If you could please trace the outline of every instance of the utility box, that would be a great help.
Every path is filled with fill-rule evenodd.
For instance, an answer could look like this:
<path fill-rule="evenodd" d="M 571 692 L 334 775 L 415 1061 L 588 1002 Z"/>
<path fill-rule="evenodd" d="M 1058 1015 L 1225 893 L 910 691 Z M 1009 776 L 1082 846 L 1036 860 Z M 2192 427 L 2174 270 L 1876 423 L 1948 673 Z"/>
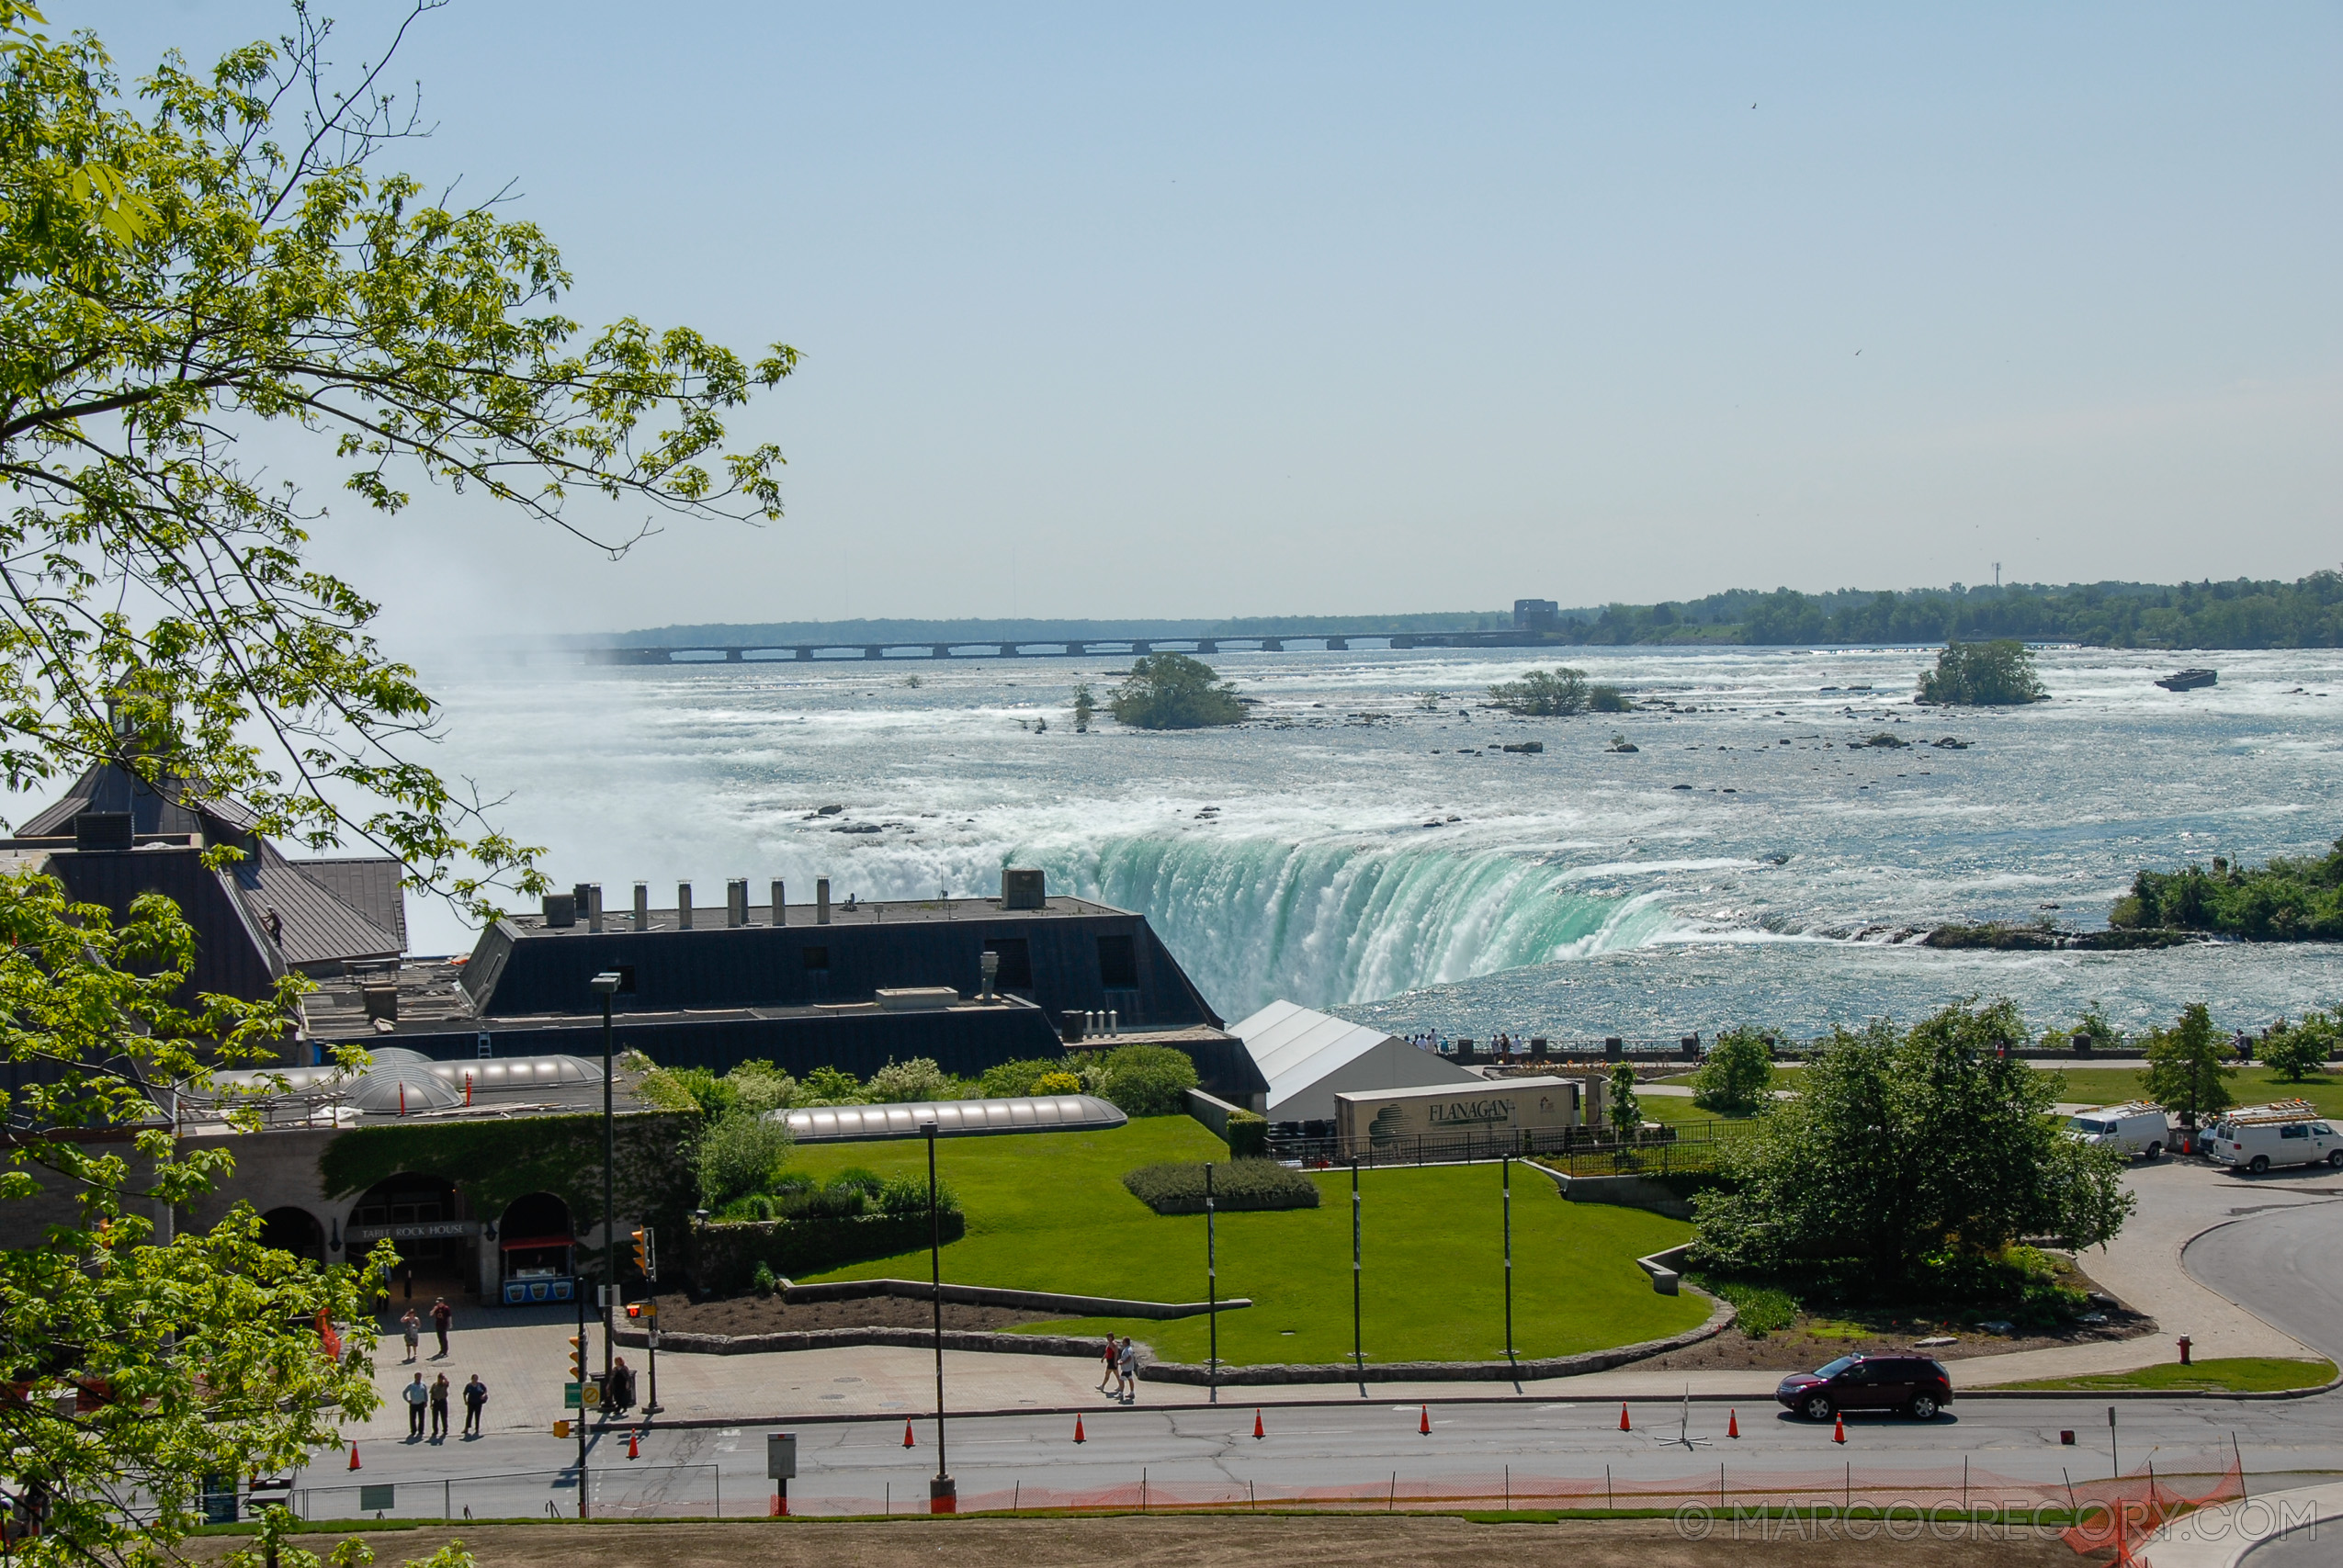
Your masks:
<path fill-rule="evenodd" d="M 767 1437 L 767 1479 L 782 1481 L 795 1478 L 797 1473 L 796 1451 L 798 1440 L 794 1433 L 769 1433 Z"/>
<path fill-rule="evenodd" d="M 948 987 L 881 987 L 876 991 L 877 1005 L 884 1012 L 911 1012 L 941 1010 L 952 1007 L 961 999 L 957 991 Z"/>
<path fill-rule="evenodd" d="M 1004 910 L 1039 910 L 1047 908 L 1046 874 L 1042 869 L 1005 869 L 1002 873 L 1002 906 Z"/>
<path fill-rule="evenodd" d="M 1469 1140 L 1511 1144 L 1522 1134 L 1557 1131 L 1582 1124 L 1590 1097 L 1580 1080 L 1556 1077 L 1530 1077 L 1466 1085 L 1454 1084 L 1336 1094 L 1336 1134 L 1344 1156 L 1411 1144 Z"/>

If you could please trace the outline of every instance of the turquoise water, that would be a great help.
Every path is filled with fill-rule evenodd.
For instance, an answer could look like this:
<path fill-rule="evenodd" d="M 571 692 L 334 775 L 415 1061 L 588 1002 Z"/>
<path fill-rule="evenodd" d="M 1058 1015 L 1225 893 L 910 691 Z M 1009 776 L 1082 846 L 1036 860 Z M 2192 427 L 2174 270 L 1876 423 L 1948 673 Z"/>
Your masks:
<path fill-rule="evenodd" d="M 1799 1032 L 1881 1013 L 1905 1017 L 1969 994 L 2013 996 L 2044 1024 L 2096 1000 L 2121 1019 L 2156 1020 L 2197 998 L 2241 1024 L 2343 999 L 2343 949 L 2221 946 L 2132 954 L 1938 953 L 1910 942 L 1942 919 L 2055 918 L 2097 926 L 2138 865 L 2323 850 L 2343 829 L 2343 657 L 2328 650 L 2170 659 L 2080 649 L 2042 655 L 2054 702 L 2020 710 L 1946 713 L 1908 704 L 1926 650 L 1575 649 L 1572 663 L 1675 710 L 1518 721 L 1468 705 L 1534 662 L 1508 649 L 1224 656 L 1215 663 L 1258 704 L 1256 724 L 1172 736 L 1072 728 L 1066 708 L 1077 678 L 1104 686 L 1114 659 L 608 671 L 424 671 L 449 707 L 442 765 L 507 798 L 499 817 L 526 840 L 549 845 L 557 881 L 652 882 L 662 903 L 685 877 L 710 901 L 730 875 L 877 897 L 994 890 L 1003 863 L 1044 865 L 1055 886 L 1146 911 L 1220 1011 L 1233 1019 L 1278 996 L 1407 1029 L 1649 1037 L 1749 1021 Z M 2149 682 L 2181 662 L 2216 663 L 2220 686 L 2176 697 Z M 468 946 L 452 919 L 417 909 L 420 945 Z M 1851 745 L 1882 730 L 1916 743 L 1901 750 Z M 1493 750 L 1537 739 L 1542 756 Z"/>

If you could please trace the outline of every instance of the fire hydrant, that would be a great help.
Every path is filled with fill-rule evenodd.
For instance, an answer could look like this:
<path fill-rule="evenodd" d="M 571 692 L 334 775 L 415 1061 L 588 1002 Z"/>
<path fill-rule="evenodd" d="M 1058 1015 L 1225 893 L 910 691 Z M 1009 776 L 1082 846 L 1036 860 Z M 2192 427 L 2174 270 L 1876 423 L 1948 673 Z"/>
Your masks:
<path fill-rule="evenodd" d="M 2178 1341 L 2180 1363 L 2183 1367 L 2191 1363 L 2191 1341 L 2189 1336 L 2181 1336 Z"/>

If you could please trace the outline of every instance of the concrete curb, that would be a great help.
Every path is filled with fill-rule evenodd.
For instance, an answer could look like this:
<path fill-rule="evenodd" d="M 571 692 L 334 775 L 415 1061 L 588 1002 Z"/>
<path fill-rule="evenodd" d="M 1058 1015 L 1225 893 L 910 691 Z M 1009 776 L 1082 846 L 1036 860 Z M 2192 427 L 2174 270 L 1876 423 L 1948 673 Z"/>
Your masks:
<path fill-rule="evenodd" d="M 1627 1363 L 1676 1350 L 1716 1336 L 1736 1320 L 1737 1311 L 1727 1302 L 1714 1298 L 1710 1317 L 1698 1327 L 1672 1337 L 1566 1357 L 1510 1361 L 1370 1363 L 1363 1370 L 1352 1364 L 1276 1364 L 1221 1368 L 1216 1380 L 1206 1365 L 1144 1361 L 1139 1372 L 1142 1381 L 1228 1387 L 1267 1386 L 1308 1383 L 1422 1382 L 1522 1382 L 1576 1376 L 1613 1370 Z"/>
<path fill-rule="evenodd" d="M 659 1348 L 676 1354 L 741 1355 L 875 1346 L 928 1348 L 937 1342 L 934 1329 L 876 1325 L 866 1327 L 800 1331 L 745 1336 L 723 1336 L 662 1332 Z M 941 1334 L 943 1349 L 965 1351 L 1076 1357 L 1095 1361 L 1101 1358 L 1104 1337 L 1042 1336 L 946 1329 Z M 611 1334 L 613 1344 L 640 1349 L 649 1346 L 645 1330 L 621 1327 Z"/>
<path fill-rule="evenodd" d="M 928 1282 L 889 1279 L 786 1285 L 784 1302 L 794 1303 L 865 1299 L 877 1295 L 932 1302 L 939 1293 L 945 1303 L 1054 1313 L 1081 1317 L 1119 1317 L 1168 1320 L 1208 1314 L 1214 1304 L 1206 1302 L 1168 1303 L 944 1283 L 940 1289 Z M 1230 1298 L 1217 1302 L 1218 1311 L 1239 1310 L 1252 1305 L 1251 1298 Z"/>

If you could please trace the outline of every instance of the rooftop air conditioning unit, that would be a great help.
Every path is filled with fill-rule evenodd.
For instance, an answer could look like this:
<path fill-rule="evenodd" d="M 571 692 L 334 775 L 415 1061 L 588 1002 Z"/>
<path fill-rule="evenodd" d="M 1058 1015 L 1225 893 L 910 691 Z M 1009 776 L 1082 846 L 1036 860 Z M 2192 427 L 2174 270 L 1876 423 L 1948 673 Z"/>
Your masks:
<path fill-rule="evenodd" d="M 1047 908 L 1046 873 L 1039 869 L 1005 869 L 1002 873 L 1002 903 L 1004 909 L 1043 909 Z"/>

